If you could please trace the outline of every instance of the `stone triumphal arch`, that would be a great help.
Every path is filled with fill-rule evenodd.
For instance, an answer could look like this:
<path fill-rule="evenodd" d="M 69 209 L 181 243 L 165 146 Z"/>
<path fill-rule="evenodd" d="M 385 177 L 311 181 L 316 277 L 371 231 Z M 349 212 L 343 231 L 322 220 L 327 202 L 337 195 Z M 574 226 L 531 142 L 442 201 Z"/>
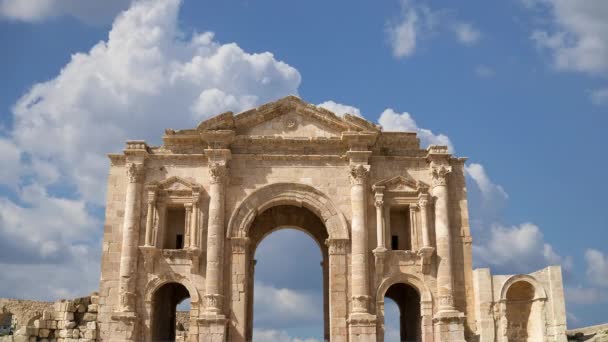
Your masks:
<path fill-rule="evenodd" d="M 389 298 L 400 306 L 400 339 L 410 341 L 565 341 L 565 313 L 560 266 L 552 266 L 528 275 L 491 275 L 489 269 L 472 270 L 472 240 L 469 228 L 464 167 L 465 159 L 452 156 L 445 145 L 422 149 L 415 132 L 384 132 L 381 127 L 354 115 L 338 115 L 291 96 L 238 114 L 227 112 L 202 122 L 195 128 L 179 130 L 166 129 L 161 146 L 150 146 L 142 141 L 128 141 L 124 152 L 111 155 L 99 296 L 98 341 L 117 341 L 252 341 L 254 253 L 263 238 L 279 228 L 296 228 L 306 233 L 320 246 L 323 273 L 325 340 L 340 342 L 384 341 L 384 299 Z M 176 333 L 176 305 L 189 298 L 191 307 L 186 328 Z M 526 313 L 525 317 L 513 313 L 518 310 Z"/>

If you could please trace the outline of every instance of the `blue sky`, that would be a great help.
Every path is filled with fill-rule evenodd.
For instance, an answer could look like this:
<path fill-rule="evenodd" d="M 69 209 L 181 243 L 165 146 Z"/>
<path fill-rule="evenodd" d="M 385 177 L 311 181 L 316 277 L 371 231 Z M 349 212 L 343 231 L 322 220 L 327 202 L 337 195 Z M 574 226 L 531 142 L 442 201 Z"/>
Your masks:
<path fill-rule="evenodd" d="M 423 144 L 448 141 L 457 155 L 470 157 L 467 169 L 476 266 L 490 266 L 494 273 L 530 272 L 551 263 L 563 264 L 570 327 L 608 322 L 608 226 L 605 137 L 608 121 L 608 4 L 603 0 L 542 0 L 472 1 L 453 3 L 425 1 L 342 2 L 226 1 L 222 2 L 161 0 L 131 4 L 129 0 L 114 0 L 92 4 L 67 0 L 37 1 L 0 0 L 0 164 L 0 263 L 5 271 L 0 274 L 0 295 L 50 299 L 87 293 L 97 288 L 107 162 L 103 153 L 120 150 L 126 138 L 143 138 L 158 144 L 164 128 L 184 128 L 225 110 L 242 110 L 294 92 L 305 100 L 340 112 L 345 104 L 371 121 L 379 121 L 386 129 L 419 131 Z M 271 297 L 283 289 L 293 291 L 293 298 L 318 298 L 318 283 L 275 279 L 269 273 L 259 279 Z M 278 326 L 262 322 L 260 328 L 274 333 L 273 338 L 319 338 L 310 328 L 297 325 L 301 317 Z M 258 253 L 272 259 L 271 241 L 300 241 L 303 235 L 288 232 L 270 236 Z M 309 249 L 293 257 L 299 260 L 312 259 L 311 278 L 319 260 L 313 243 Z"/>

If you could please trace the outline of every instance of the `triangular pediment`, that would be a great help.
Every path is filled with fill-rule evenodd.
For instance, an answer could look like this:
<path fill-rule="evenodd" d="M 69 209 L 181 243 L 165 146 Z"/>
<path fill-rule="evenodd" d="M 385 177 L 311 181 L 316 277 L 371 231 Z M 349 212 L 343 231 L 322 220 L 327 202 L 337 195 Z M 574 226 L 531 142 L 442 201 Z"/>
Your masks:
<path fill-rule="evenodd" d="M 198 125 L 197 130 L 201 131 L 220 130 L 234 130 L 236 135 L 249 136 L 267 136 L 298 137 L 339 137 L 342 132 L 349 131 L 380 131 L 379 127 L 364 119 L 348 114 L 341 117 L 330 111 L 308 103 L 295 96 L 288 96 L 281 99 L 235 115 L 230 112 L 224 113 L 204 121 Z"/>
<path fill-rule="evenodd" d="M 175 176 L 169 178 L 162 181 L 151 184 L 153 186 L 159 189 L 159 190 L 173 192 L 179 192 L 196 191 L 201 187 L 197 185 L 182 178 Z"/>
<path fill-rule="evenodd" d="M 422 189 L 426 189 L 429 187 L 421 181 L 417 181 L 412 178 L 408 176 L 402 176 L 400 175 L 389 179 L 383 180 L 374 184 L 374 188 L 384 187 L 384 190 L 390 192 L 417 192 Z"/>

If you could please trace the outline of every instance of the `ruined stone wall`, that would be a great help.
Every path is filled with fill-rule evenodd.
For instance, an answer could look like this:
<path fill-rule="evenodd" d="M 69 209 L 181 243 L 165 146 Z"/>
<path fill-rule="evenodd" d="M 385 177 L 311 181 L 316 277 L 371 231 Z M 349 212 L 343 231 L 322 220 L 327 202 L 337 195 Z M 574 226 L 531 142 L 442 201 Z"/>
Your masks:
<path fill-rule="evenodd" d="M 11 313 L 16 317 L 16 327 L 12 335 L 0 337 L 0 342 L 32 342 L 36 341 L 51 342 L 91 342 L 97 339 L 97 316 L 99 301 L 99 296 L 95 293 L 91 296 L 67 300 L 61 300 L 54 302 L 40 302 L 4 299 L 0 299 L 0 312 Z"/>

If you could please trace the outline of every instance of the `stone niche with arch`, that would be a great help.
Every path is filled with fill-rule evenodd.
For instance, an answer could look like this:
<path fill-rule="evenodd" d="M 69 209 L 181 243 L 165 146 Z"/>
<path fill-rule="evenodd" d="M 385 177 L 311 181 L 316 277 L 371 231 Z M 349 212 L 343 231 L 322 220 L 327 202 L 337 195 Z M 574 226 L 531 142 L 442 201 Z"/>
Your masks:
<path fill-rule="evenodd" d="M 557 266 L 550 266 L 546 268 L 530 274 L 506 275 L 491 275 L 490 270 L 486 268 L 474 270 L 474 281 L 476 300 L 477 325 L 480 341 L 519 342 L 565 341 L 566 317 L 563 293 L 561 269 Z"/>

